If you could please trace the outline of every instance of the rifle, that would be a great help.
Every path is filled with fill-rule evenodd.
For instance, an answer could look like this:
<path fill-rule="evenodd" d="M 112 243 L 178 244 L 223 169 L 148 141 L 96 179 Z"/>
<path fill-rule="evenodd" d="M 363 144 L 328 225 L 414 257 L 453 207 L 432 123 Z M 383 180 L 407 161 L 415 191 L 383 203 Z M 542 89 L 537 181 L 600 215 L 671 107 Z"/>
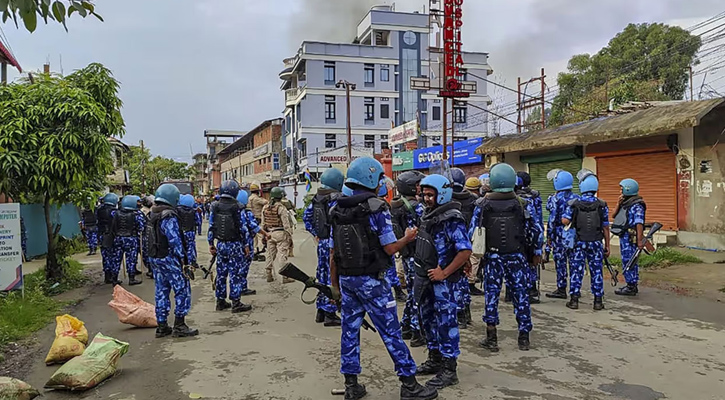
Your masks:
<path fill-rule="evenodd" d="M 315 278 L 309 276 L 293 264 L 288 262 L 280 269 L 279 274 L 285 277 L 304 283 L 305 287 L 301 295 L 302 302 L 309 305 L 314 303 L 314 300 L 308 301 L 303 298 L 305 291 L 311 288 L 318 290 L 318 295 L 321 294 L 328 298 L 339 302 L 341 299 L 335 299 L 331 287 L 317 282 Z M 362 327 L 367 330 L 371 330 L 373 332 L 378 332 L 367 320 L 363 318 Z"/>
<path fill-rule="evenodd" d="M 204 273 L 202 280 L 203 279 L 207 279 L 211 273 L 212 272 L 212 268 L 214 265 L 216 261 L 217 256 L 215 255 L 214 255 L 211 260 L 209 266 L 209 268 L 205 268 L 204 266 L 199 266 L 199 267 Z"/>
<path fill-rule="evenodd" d="M 642 244 L 646 249 L 646 252 L 649 254 L 655 250 L 653 245 L 650 242 L 654 235 L 658 231 L 663 227 L 661 223 L 655 222 L 650 229 L 650 230 L 643 239 Z M 642 249 L 638 247 L 633 256 L 629 261 L 623 268 L 623 273 L 629 271 L 636 263 L 642 251 Z"/>
<path fill-rule="evenodd" d="M 618 279 L 619 271 L 613 268 L 607 257 L 604 257 L 604 263 L 606 267 L 609 271 L 611 276 L 611 283 L 613 287 L 616 287 L 618 283 Z"/>

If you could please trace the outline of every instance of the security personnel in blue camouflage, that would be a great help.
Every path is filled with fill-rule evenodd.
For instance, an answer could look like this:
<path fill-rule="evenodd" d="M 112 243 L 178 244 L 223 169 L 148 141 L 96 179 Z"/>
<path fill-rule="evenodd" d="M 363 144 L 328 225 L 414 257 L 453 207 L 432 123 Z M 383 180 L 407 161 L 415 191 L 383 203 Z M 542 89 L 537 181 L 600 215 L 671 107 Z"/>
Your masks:
<path fill-rule="evenodd" d="M 517 185 L 515 190 L 517 195 L 533 205 L 534 212 L 532 216 L 540 231 L 544 233 L 543 212 L 543 203 L 539 192 L 530 187 L 531 179 L 530 175 L 524 171 L 519 171 L 517 174 Z M 529 295 L 531 304 L 536 304 L 540 303 L 540 294 L 536 284 L 540 280 L 538 266 L 532 265 L 529 271 Z"/>
<path fill-rule="evenodd" d="M 469 229 L 472 218 L 478 196 L 465 189 L 466 177 L 464 171 L 459 168 L 452 168 L 451 171 L 453 194 L 452 200 L 460 204 L 460 209 L 466 223 L 466 233 Z M 458 321 L 460 329 L 465 329 L 472 323 L 472 319 L 470 309 L 472 291 L 481 292 L 475 285 L 470 285 L 467 273 L 470 273 L 470 260 L 467 260 L 467 264 L 458 286 Z"/>
<path fill-rule="evenodd" d="M 149 250 L 148 241 L 148 236 L 144 234 L 141 239 L 142 259 L 143 263 L 147 269 L 146 275 L 148 278 L 153 279 L 153 272 L 152 267 L 149 260 L 150 259 L 148 254 Z M 142 205 L 141 212 L 145 215 L 147 224 L 148 226 L 149 217 L 151 210 L 154 204 L 154 196 L 148 195 L 150 196 L 145 196 L 142 200 Z"/>
<path fill-rule="evenodd" d="M 99 237 L 101 245 L 101 255 L 104 274 L 104 282 L 107 284 L 116 284 L 121 283 L 116 279 L 112 279 L 112 272 L 117 259 L 119 258 L 118 249 L 114 244 L 114 240 L 112 231 L 113 211 L 117 209 L 117 205 L 119 200 L 117 195 L 113 193 L 109 193 L 102 197 L 102 204 L 96 210 L 96 217 L 98 225 Z"/>
<path fill-rule="evenodd" d="M 81 218 L 80 225 L 86 239 L 89 250 L 88 255 L 92 255 L 96 254 L 98 243 L 98 225 L 96 216 L 94 211 L 88 208 L 82 210 L 81 214 Z"/>
<path fill-rule="evenodd" d="M 118 257 L 114 259 L 114 263 L 112 273 L 112 280 L 117 280 L 121 262 L 125 255 L 126 270 L 129 280 L 129 286 L 137 285 L 143 282 L 135 278 L 142 273 L 137 270 L 138 257 L 140 250 L 140 236 L 144 231 L 146 223 L 146 219 L 142 213 L 138 210 L 138 196 L 124 196 L 121 203 L 121 210 L 113 210 L 113 216 L 112 229 L 115 243 L 113 244 L 118 250 Z"/>
<path fill-rule="evenodd" d="M 176 210 L 178 215 L 183 236 L 184 252 L 185 252 L 187 265 L 198 267 L 197 263 L 196 236 L 195 232 L 197 219 L 200 219 L 199 215 L 195 209 L 193 196 L 189 194 L 180 195 L 179 203 Z"/>
<path fill-rule="evenodd" d="M 493 352 L 498 352 L 496 327 L 499 323 L 498 304 L 502 282 L 505 278 L 507 286 L 511 288 L 514 308 L 519 331 L 518 344 L 520 350 L 527 351 L 530 346 L 529 333 L 532 329 L 531 314 L 528 290 L 528 270 L 530 264 L 536 264 L 540 261 L 543 236 L 533 218 L 535 211 L 532 205 L 514 194 L 514 188 L 516 181 L 516 173 L 510 165 L 501 163 L 494 166 L 490 172 L 490 187 L 492 191 L 478 201 L 473 217 L 473 224 L 468 236 L 472 238 L 475 227 L 483 227 L 486 231 L 486 251 L 483 257 L 486 308 L 483 320 L 487 325 L 486 338 L 481 342 L 481 346 Z"/>
<path fill-rule="evenodd" d="M 417 200 L 418 186 L 425 175 L 418 171 L 407 171 L 400 174 L 396 180 L 396 187 L 400 196 L 391 201 L 391 214 L 394 231 L 397 239 L 403 238 L 407 229 L 419 227 L 420 219 L 424 215 L 425 206 Z M 414 242 L 402 248 L 399 253 L 402 261 L 406 279 L 407 296 L 401 322 L 402 328 L 402 336 L 404 340 L 410 340 L 410 347 L 420 347 L 426 345 L 426 341 L 422 334 L 419 322 L 419 311 L 413 292 L 415 269 L 414 257 L 415 251 L 415 244 Z"/>
<path fill-rule="evenodd" d="M 376 197 L 380 180 L 383 175 L 383 166 L 376 160 L 369 157 L 355 159 L 350 165 L 345 185 L 352 191 L 350 196 L 341 197 L 330 212 L 333 232 L 333 249 L 331 253 L 331 277 L 333 289 L 341 298 L 342 329 L 341 346 L 341 371 L 345 376 L 345 400 L 359 400 L 367 394 L 365 387 L 358 383 L 357 376 L 361 373 L 360 356 L 360 330 L 365 312 L 369 315 L 380 335 L 395 365 L 396 371 L 402 383 L 400 394 L 401 399 L 433 399 L 437 397 L 437 389 L 421 386 L 415 378 L 416 366 L 402 337 L 400 325 L 398 321 L 396 302 L 385 276 L 386 269 L 390 267 L 391 256 L 415 239 L 416 228 L 406 230 L 404 238 L 396 240 L 388 204 Z"/>
<path fill-rule="evenodd" d="M 320 176 L 321 185 L 308 207 L 304 210 L 303 219 L 306 230 L 315 237 L 317 244 L 317 251 L 318 261 L 316 273 L 317 282 L 330 286 L 330 250 L 332 246 L 331 227 L 329 219 L 329 211 L 336 203 L 341 194 L 342 187 L 345 179 L 343 173 L 337 169 L 331 167 Z M 337 314 L 337 306 L 329 299 L 320 293 L 317 298 L 316 304 L 317 310 L 315 323 L 323 323 L 326 327 L 341 326 L 341 321 Z"/>
<path fill-rule="evenodd" d="M 249 200 L 249 196 L 248 192 L 244 190 L 240 190 L 237 199 L 240 205 L 242 218 L 249 234 L 248 233 L 246 244 L 252 253 L 255 251 L 254 242 L 256 235 L 259 234 L 266 236 L 266 232 L 264 232 L 258 224 L 253 212 L 247 208 Z M 247 279 L 250 267 L 253 260 L 254 254 L 244 254 L 241 270 L 241 282 L 242 290 L 241 295 L 244 296 L 255 295 L 257 291 L 249 288 Z"/>
<path fill-rule="evenodd" d="M 459 344 L 460 339 L 457 314 L 458 310 L 456 295 L 460 292 L 462 279 L 468 287 L 468 280 L 463 277 L 462 268 L 469 260 L 471 253 L 471 243 L 467 235 L 466 220 L 461 211 L 461 204 L 452 200 L 453 190 L 451 182 L 445 176 L 434 174 L 423 179 L 420 184 L 426 208 L 426 212 L 421 219 L 420 229 L 416 240 L 414 293 L 420 309 L 421 324 L 427 340 L 429 355 L 428 360 L 418 367 L 418 375 L 437 374 L 425 385 L 441 389 L 458 383 L 457 370 L 457 359 L 460 354 Z"/>
<path fill-rule="evenodd" d="M 609 256 L 610 246 L 609 214 L 606 202 L 596 197 L 599 185 L 598 178 L 590 171 L 585 169 L 576 174 L 580 181 L 579 187 L 582 194 L 579 199 L 571 200 L 562 216 L 562 224 L 567 225 L 572 224 L 572 228 L 576 229 L 576 241 L 571 262 L 570 281 L 570 301 L 565 305 L 571 309 L 578 309 L 581 287 L 584 274 L 584 263 L 588 263 L 591 279 L 591 289 L 594 297 L 593 310 L 603 310 L 603 258 Z"/>
<path fill-rule="evenodd" d="M 578 199 L 580 197 L 572 192 L 573 184 L 573 175 L 567 171 L 555 169 L 549 172 L 547 176 L 553 183 L 556 193 L 548 198 L 547 203 L 547 209 L 550 213 L 547 228 L 547 242 L 551 247 L 555 264 L 557 277 L 557 290 L 546 294 L 547 297 L 552 298 L 567 299 L 567 290 L 568 266 L 571 262 L 573 253 L 565 236 L 565 227 L 561 221 L 564 213 L 570 201 Z"/>
<path fill-rule="evenodd" d="M 200 332 L 196 329 L 191 329 L 185 322 L 185 317 L 189 313 L 191 305 L 191 289 L 189 281 L 183 272 L 184 260 L 184 251 L 182 241 L 182 234 L 176 209 L 180 195 L 178 188 L 172 184 L 163 184 L 156 190 L 155 203 L 149 215 L 149 222 L 145 231 L 148 238 L 149 248 L 149 260 L 154 271 L 155 283 L 156 316 L 158 325 L 156 332 L 156 338 L 167 336 L 180 337 L 196 336 Z M 168 324 L 168 316 L 171 309 L 170 292 L 173 288 L 175 299 L 175 320 L 172 330 Z"/>
<path fill-rule="evenodd" d="M 638 248 L 644 248 L 644 225 L 645 221 L 646 205 L 643 199 L 639 194 L 639 183 L 633 179 L 628 178 L 621 181 L 620 186 L 622 194 L 619 199 L 617 206 L 614 212 L 615 215 L 612 226 L 612 233 L 619 236 L 622 265 L 627 265 Z M 631 269 L 624 272 L 624 277 L 628 285 L 615 291 L 615 295 L 634 296 L 638 295 L 639 267 L 636 262 Z"/>
<path fill-rule="evenodd" d="M 404 302 L 408 299 L 402 288 L 402 284 L 395 268 L 395 256 L 391 256 L 392 266 L 387 270 L 385 276 L 393 290 L 396 300 L 400 302 Z M 388 184 L 389 180 L 387 178 L 383 178 L 380 182 L 378 190 L 378 197 L 382 200 L 387 202 L 388 190 Z"/>
<path fill-rule="evenodd" d="M 240 208 L 237 198 L 240 188 L 236 181 L 230 180 L 222 182 L 220 189 L 220 200 L 213 205 L 210 215 L 208 237 L 210 253 L 217 256 L 216 299 L 216 310 L 221 311 L 231 308 L 232 313 L 251 311 L 252 305 L 241 303 L 242 283 L 242 266 L 244 257 L 252 254 L 247 241 L 249 234 L 245 221 L 242 217 Z M 227 276 L 229 280 L 229 297 L 232 301 L 232 305 L 227 302 Z"/>

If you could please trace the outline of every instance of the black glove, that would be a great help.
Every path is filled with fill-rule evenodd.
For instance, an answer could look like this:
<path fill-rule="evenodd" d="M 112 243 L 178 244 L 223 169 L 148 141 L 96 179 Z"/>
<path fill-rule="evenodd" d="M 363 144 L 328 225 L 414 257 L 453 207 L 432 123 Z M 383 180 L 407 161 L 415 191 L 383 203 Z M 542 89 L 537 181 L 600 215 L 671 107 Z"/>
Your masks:
<path fill-rule="evenodd" d="M 193 281 L 194 279 L 195 281 L 195 276 L 194 272 L 195 268 L 193 266 L 189 265 L 184 265 L 183 268 L 183 273 L 186 278 Z"/>

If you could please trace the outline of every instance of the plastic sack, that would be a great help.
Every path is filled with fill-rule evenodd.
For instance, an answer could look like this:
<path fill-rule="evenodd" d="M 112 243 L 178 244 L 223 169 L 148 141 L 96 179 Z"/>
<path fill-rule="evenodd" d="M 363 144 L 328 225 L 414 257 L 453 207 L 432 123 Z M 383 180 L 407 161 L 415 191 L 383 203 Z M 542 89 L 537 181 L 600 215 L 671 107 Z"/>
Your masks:
<path fill-rule="evenodd" d="M 0 377 L 0 400 L 30 400 L 35 398 L 41 394 L 30 385 L 18 379 L 7 377 Z"/>
<path fill-rule="evenodd" d="M 113 298 L 108 304 L 116 313 L 121 323 L 128 324 L 138 327 L 147 328 L 153 328 L 157 327 L 157 323 L 155 313 L 155 306 L 143 300 L 137 296 L 121 287 L 120 285 L 115 285 L 113 292 Z"/>
<path fill-rule="evenodd" d="M 116 373 L 119 358 L 128 352 L 129 344 L 99 333 L 95 337 L 84 353 L 80 356 L 72 359 L 58 369 L 45 384 L 45 388 L 54 389 L 64 389 L 76 391 L 86 390 L 94 387 Z"/>
<path fill-rule="evenodd" d="M 73 358 L 82 354 L 88 341 L 88 332 L 82 321 L 68 314 L 56 317 L 55 339 L 46 357 L 45 362 L 48 366 L 55 363 L 63 363 Z"/>

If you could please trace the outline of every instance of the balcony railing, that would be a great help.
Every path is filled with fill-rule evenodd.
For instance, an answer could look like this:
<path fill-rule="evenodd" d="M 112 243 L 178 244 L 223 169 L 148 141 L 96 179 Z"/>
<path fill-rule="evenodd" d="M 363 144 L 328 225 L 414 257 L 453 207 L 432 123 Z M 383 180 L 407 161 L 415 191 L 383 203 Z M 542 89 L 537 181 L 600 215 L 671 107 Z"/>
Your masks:
<path fill-rule="evenodd" d="M 307 87 L 305 86 L 302 87 L 298 87 L 285 90 L 286 105 L 291 106 L 289 105 L 294 105 L 294 104 L 305 89 Z"/>

